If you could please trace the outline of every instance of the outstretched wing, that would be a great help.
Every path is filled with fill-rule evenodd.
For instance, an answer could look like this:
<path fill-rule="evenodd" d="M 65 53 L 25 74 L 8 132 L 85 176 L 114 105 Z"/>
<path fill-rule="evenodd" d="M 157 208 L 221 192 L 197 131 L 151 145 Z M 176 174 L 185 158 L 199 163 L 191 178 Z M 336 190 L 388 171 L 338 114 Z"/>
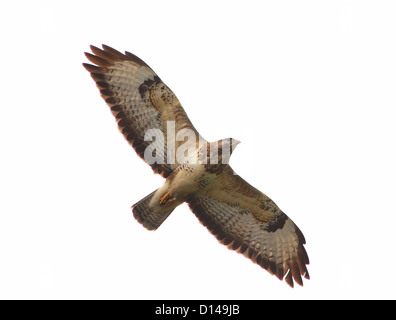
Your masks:
<path fill-rule="evenodd" d="M 223 171 L 219 174 L 209 190 L 192 196 L 188 201 L 190 208 L 199 219 L 218 240 L 229 248 L 240 252 L 281 280 L 285 277 L 286 282 L 293 288 L 293 278 L 298 284 L 303 285 L 302 276 L 309 280 L 309 276 L 306 266 L 310 262 L 304 247 L 305 241 L 303 234 L 288 216 L 281 211 L 271 199 L 250 185 L 239 176 L 234 174 L 230 166 L 226 166 Z"/>
<path fill-rule="evenodd" d="M 166 178 L 179 164 L 174 154 L 168 158 L 168 150 L 176 150 L 181 143 L 194 143 L 193 148 L 197 148 L 197 141 L 204 141 L 192 124 L 174 93 L 166 86 L 152 69 L 139 58 L 129 52 L 121 53 L 107 45 L 102 45 L 103 50 L 91 45 L 92 53 L 85 53 L 87 58 L 96 65 L 82 64 L 90 73 L 100 91 L 102 97 L 109 106 L 118 124 L 119 129 L 126 139 L 134 148 L 140 157 L 145 160 L 145 151 L 149 145 L 152 153 L 151 161 L 147 161 L 155 172 Z M 174 134 L 183 129 L 188 129 L 195 134 L 196 140 L 176 141 Z M 168 141 L 174 142 L 174 149 L 168 149 Z M 158 130 L 162 134 L 158 136 Z M 190 148 L 187 144 L 183 146 Z"/>

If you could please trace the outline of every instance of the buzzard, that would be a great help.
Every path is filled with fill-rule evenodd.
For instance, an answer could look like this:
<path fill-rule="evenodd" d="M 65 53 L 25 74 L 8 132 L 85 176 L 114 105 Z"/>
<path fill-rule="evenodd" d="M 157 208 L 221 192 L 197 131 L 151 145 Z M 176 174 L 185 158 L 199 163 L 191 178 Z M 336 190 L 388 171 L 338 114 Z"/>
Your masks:
<path fill-rule="evenodd" d="M 115 117 L 120 131 L 139 156 L 149 163 L 153 171 L 166 179 L 162 186 L 132 206 L 133 216 L 148 230 L 156 230 L 178 205 L 186 202 L 200 221 L 222 244 L 244 255 L 281 280 L 285 279 L 286 283 L 293 287 L 294 281 L 303 286 L 302 276 L 309 280 L 309 276 L 306 265 L 310 263 L 304 246 L 305 242 L 303 234 L 293 221 L 268 197 L 235 174 L 228 161 L 238 141 L 234 139 L 225 139 L 214 142 L 207 142 L 195 129 L 174 93 L 165 85 L 154 71 L 142 60 L 130 52 L 123 53 L 103 44 L 101 49 L 91 45 L 92 53 L 85 53 L 86 58 L 94 64 L 83 63 L 98 87 L 101 95 Z"/>

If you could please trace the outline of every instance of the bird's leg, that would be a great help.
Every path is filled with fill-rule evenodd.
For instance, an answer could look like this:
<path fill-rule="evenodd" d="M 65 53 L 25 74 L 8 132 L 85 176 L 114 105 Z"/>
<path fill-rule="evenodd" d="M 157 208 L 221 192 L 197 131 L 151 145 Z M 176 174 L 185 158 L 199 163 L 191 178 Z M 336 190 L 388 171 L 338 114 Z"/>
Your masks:
<path fill-rule="evenodd" d="M 167 192 L 160 198 L 160 205 L 164 205 L 162 206 L 168 205 L 174 202 L 174 198 L 170 196 L 170 194 L 171 193 Z"/>

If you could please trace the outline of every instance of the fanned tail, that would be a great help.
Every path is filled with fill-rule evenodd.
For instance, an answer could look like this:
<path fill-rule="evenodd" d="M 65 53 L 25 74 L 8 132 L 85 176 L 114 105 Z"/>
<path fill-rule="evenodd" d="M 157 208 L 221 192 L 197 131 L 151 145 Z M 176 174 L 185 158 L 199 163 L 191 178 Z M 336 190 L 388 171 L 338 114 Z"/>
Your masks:
<path fill-rule="evenodd" d="M 158 208 L 154 209 L 150 206 L 150 203 L 157 190 L 156 190 L 135 204 L 131 207 L 133 214 L 136 220 L 149 230 L 156 230 L 166 219 L 172 212 L 175 208 L 174 206 Z"/>

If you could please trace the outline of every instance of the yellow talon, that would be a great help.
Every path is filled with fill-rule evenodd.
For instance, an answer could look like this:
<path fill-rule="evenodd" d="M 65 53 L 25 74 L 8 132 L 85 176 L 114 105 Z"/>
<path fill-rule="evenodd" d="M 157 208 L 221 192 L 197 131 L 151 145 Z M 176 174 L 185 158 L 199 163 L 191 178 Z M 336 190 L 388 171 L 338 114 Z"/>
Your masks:
<path fill-rule="evenodd" d="M 164 194 L 160 199 L 160 204 L 163 205 L 167 205 L 172 203 L 173 201 L 174 203 L 174 199 L 170 197 L 170 193 L 168 192 Z"/>

